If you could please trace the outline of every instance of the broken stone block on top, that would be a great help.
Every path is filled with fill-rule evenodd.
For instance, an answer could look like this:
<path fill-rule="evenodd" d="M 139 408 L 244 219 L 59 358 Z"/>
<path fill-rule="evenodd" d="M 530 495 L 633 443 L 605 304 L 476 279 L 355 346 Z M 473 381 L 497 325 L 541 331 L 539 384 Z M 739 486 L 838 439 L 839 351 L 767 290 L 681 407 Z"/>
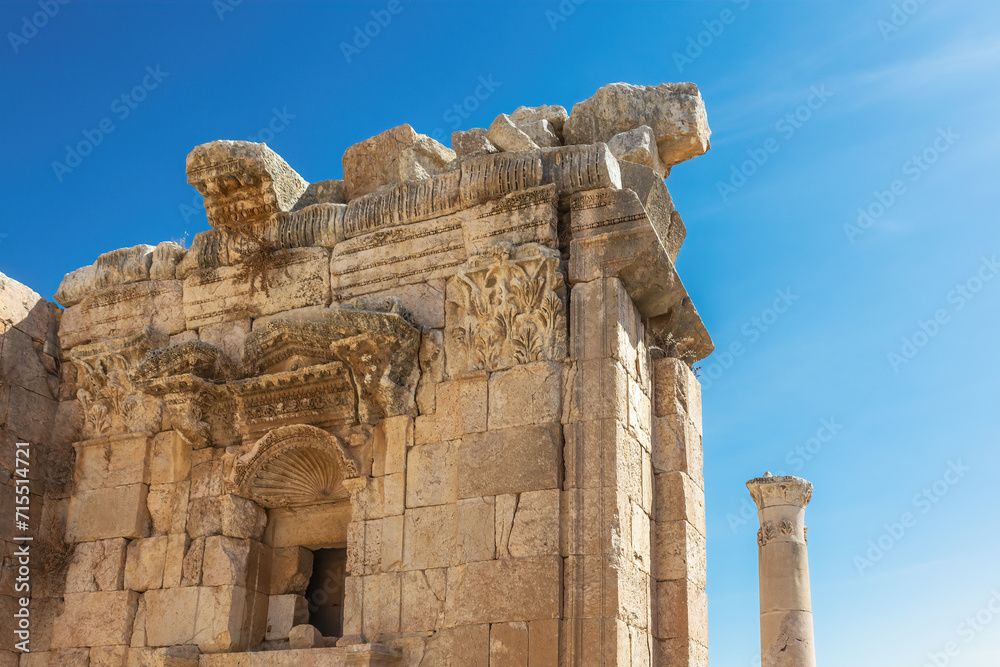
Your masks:
<path fill-rule="evenodd" d="M 498 152 L 497 147 L 492 144 L 486 136 L 488 131 L 483 128 L 473 128 L 466 131 L 457 131 L 452 133 L 452 146 L 458 158 L 472 157 L 473 156 Z"/>
<path fill-rule="evenodd" d="M 548 120 L 544 119 L 516 126 L 540 147 L 550 147 L 561 146 L 562 142 L 556 134 L 552 125 Z"/>
<path fill-rule="evenodd" d="M 564 126 L 565 144 L 592 144 L 598 142 L 607 142 L 616 135 L 645 125 L 651 128 L 655 136 L 660 160 L 666 168 L 705 153 L 710 147 L 710 133 L 704 103 L 697 86 L 692 83 L 678 83 L 644 86 L 621 83 L 612 83 L 602 87 L 590 98 L 574 105 L 569 119 Z"/>
<path fill-rule="evenodd" d="M 209 224 L 215 227 L 240 227 L 252 222 L 269 219 L 273 214 L 293 211 L 309 188 L 309 183 L 291 168 L 278 154 L 262 143 L 222 140 L 199 145 L 187 157 L 187 179 L 203 196 Z"/>
<path fill-rule="evenodd" d="M 569 116 L 565 108 L 559 105 L 542 105 L 535 107 L 520 106 L 510 115 L 510 119 L 519 126 L 545 120 L 550 123 L 556 136 L 562 141 L 564 125 Z"/>
<path fill-rule="evenodd" d="M 343 160 L 345 199 L 349 201 L 370 193 L 383 186 L 409 180 L 422 180 L 446 170 L 446 166 L 456 157 L 455 152 L 426 135 L 419 134 L 407 123 L 381 133 L 348 148 L 344 153 Z"/>
<path fill-rule="evenodd" d="M 492 123 L 486 134 L 486 138 L 494 145 L 502 151 L 511 151 L 532 150 L 540 147 L 526 133 L 519 129 L 506 114 L 501 114 Z"/>
<path fill-rule="evenodd" d="M 668 174 L 669 170 L 660 161 L 654 133 L 648 125 L 643 126 L 617 134 L 608 141 L 608 148 L 617 159 L 643 165 L 651 168 L 662 177 Z"/>

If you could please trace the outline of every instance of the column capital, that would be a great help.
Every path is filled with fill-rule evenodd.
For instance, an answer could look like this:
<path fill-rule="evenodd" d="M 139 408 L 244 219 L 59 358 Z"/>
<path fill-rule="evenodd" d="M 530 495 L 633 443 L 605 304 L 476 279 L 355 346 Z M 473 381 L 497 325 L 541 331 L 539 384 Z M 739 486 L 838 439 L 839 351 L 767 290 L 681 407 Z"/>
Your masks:
<path fill-rule="evenodd" d="M 810 502 L 813 488 L 810 482 L 801 478 L 793 476 L 773 476 L 768 472 L 762 477 L 753 479 L 745 483 L 759 510 L 780 505 L 789 505 L 803 508 Z"/>

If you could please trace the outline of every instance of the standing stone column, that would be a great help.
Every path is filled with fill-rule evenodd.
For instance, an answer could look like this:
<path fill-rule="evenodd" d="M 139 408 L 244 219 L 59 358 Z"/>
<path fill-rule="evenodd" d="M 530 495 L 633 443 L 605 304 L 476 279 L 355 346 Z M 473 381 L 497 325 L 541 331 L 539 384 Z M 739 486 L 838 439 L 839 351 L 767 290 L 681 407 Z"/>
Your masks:
<path fill-rule="evenodd" d="M 747 486 L 758 508 L 760 527 L 758 534 L 761 642 L 762 667 L 816 667 L 804 514 L 812 494 L 812 483 L 794 476 L 773 476 L 766 472 L 764 477 L 750 480 Z"/>

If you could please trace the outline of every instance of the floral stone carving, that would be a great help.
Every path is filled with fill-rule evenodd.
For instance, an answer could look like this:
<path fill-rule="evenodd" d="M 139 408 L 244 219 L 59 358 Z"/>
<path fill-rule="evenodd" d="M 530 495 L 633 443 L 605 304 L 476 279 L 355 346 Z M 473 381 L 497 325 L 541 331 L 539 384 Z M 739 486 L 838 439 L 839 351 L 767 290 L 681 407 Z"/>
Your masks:
<path fill-rule="evenodd" d="M 486 254 L 471 258 L 448 283 L 447 293 L 445 338 L 447 371 L 452 374 L 475 370 L 496 371 L 528 362 L 564 359 L 567 353 L 566 290 L 558 251 L 536 244 L 518 246 L 502 243 L 491 247 Z"/>
<path fill-rule="evenodd" d="M 155 431 L 150 424 L 159 420 L 159 405 L 138 391 L 132 379 L 132 371 L 144 356 L 151 350 L 166 344 L 167 337 L 147 329 L 135 335 L 76 347 L 69 352 L 69 359 L 77 369 L 79 387 L 76 393 L 84 414 L 84 437 L 89 438 L 131 432 Z"/>

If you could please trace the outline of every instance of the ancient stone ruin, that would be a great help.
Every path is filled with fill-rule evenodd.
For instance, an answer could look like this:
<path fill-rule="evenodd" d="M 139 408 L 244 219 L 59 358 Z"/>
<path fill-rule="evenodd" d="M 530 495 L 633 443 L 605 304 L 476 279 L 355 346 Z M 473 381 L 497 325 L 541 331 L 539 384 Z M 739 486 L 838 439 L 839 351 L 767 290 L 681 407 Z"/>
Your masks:
<path fill-rule="evenodd" d="M 521 107 L 484 128 L 454 133 L 450 149 L 404 124 L 353 146 L 343 154 L 344 179 L 309 183 L 267 145 L 223 140 L 196 147 L 187 158 L 187 179 L 203 196 L 211 229 L 195 236 L 189 249 L 170 242 L 116 250 L 65 276 L 53 303 L 0 275 L 0 434 L 3 446 L 3 520 L 25 505 L 29 526 L 4 534 L 3 628 L 29 599 L 28 654 L 4 644 L 0 665 L 231 667 L 368 665 L 489 667 L 707 665 L 705 530 L 699 385 L 690 366 L 712 352 L 712 342 L 674 267 L 686 230 L 664 182 L 672 167 L 709 149 L 709 133 L 702 97 L 694 84 L 610 85 L 566 112 L 561 106 Z"/>

